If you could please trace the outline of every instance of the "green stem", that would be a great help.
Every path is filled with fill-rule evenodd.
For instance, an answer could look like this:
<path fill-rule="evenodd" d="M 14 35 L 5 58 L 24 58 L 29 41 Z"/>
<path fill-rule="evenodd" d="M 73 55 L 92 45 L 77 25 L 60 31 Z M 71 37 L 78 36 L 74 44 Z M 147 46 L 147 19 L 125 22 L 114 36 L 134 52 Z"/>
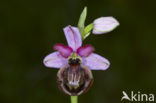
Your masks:
<path fill-rule="evenodd" d="M 78 96 L 71 96 L 71 103 L 78 103 Z"/>

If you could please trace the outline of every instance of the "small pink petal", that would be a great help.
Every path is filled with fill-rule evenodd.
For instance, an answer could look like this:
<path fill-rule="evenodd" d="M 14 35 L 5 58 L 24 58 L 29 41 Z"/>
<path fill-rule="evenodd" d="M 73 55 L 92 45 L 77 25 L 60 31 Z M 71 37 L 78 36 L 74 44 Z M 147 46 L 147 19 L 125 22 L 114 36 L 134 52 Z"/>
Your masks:
<path fill-rule="evenodd" d="M 66 58 L 69 56 L 71 56 L 69 55 L 73 52 L 72 48 L 68 46 L 64 46 L 63 44 L 55 44 L 54 46 L 54 50 L 60 51 L 59 52 L 61 55 L 62 56 Z"/>
<path fill-rule="evenodd" d="M 66 39 L 67 41 L 69 46 L 75 51 L 76 51 L 76 49 L 80 47 L 82 44 L 81 34 L 80 33 L 78 28 L 76 27 L 70 26 L 70 25 L 66 27 L 62 30 L 64 30 L 64 35 L 65 33 Z"/>
<path fill-rule="evenodd" d="M 65 65 L 67 64 L 67 60 L 61 56 L 59 52 L 54 52 L 48 55 L 44 58 L 43 62 L 46 67 L 56 68 L 60 68 Z"/>
<path fill-rule="evenodd" d="M 86 57 L 90 55 L 92 52 L 93 54 L 94 48 L 90 45 L 86 45 L 82 47 L 80 47 L 77 49 L 77 53 L 82 57 Z"/>
<path fill-rule="evenodd" d="M 105 58 L 97 54 L 93 53 L 91 55 L 83 59 L 83 65 L 89 66 L 88 67 L 92 70 L 104 70 L 108 69 L 109 65 L 110 67 L 110 62 Z"/>

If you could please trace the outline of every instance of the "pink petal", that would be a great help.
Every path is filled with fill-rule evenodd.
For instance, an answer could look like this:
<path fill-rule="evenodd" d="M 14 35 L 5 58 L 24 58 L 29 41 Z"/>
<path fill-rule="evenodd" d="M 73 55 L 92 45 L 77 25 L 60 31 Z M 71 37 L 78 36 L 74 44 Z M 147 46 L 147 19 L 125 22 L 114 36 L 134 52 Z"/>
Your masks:
<path fill-rule="evenodd" d="M 54 46 L 54 50 L 60 51 L 59 52 L 61 55 L 62 56 L 66 58 L 69 56 L 71 56 L 69 55 L 73 52 L 72 48 L 68 46 L 64 46 L 63 44 L 55 44 Z"/>
<path fill-rule="evenodd" d="M 105 58 L 97 54 L 93 53 L 91 55 L 83 59 L 83 64 L 87 66 L 92 70 L 105 70 L 110 66 L 110 62 Z"/>
<path fill-rule="evenodd" d="M 75 51 L 76 51 L 76 49 L 80 47 L 82 44 L 81 34 L 80 33 L 78 28 L 76 27 L 70 26 L 68 26 L 63 29 L 67 40 L 69 46 Z"/>
<path fill-rule="evenodd" d="M 46 67 L 56 68 L 60 68 L 65 65 L 67 64 L 67 60 L 61 56 L 59 52 L 54 52 L 48 55 L 44 58 L 43 62 Z"/>
<path fill-rule="evenodd" d="M 90 55 L 92 52 L 93 54 L 94 48 L 90 45 L 86 45 L 82 47 L 80 47 L 77 49 L 77 53 L 82 57 L 86 57 Z"/>

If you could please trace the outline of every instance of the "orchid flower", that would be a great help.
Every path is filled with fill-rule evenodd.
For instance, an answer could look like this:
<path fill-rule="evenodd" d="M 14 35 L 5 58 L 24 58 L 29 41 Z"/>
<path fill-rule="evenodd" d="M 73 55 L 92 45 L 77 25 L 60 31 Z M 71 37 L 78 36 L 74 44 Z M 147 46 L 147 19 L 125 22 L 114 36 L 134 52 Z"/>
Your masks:
<path fill-rule="evenodd" d="M 77 96 L 88 91 L 91 86 L 93 82 L 93 78 L 91 70 L 105 70 L 109 67 L 110 63 L 107 59 L 95 53 L 93 53 L 94 49 L 90 44 L 82 46 L 82 38 L 78 28 L 77 27 L 69 26 L 68 26 L 63 29 L 68 45 L 69 46 L 66 46 L 62 44 L 55 44 L 54 47 L 55 52 L 52 53 L 45 57 L 43 63 L 44 61 L 45 66 L 53 68 L 60 68 L 57 75 L 57 80 L 60 90 L 69 95 L 73 96 Z"/>
<path fill-rule="evenodd" d="M 93 53 L 94 49 L 91 45 L 88 45 L 82 46 L 82 42 L 81 35 L 78 28 L 76 27 L 70 26 L 68 26 L 64 28 L 64 32 L 68 45 L 69 46 L 65 46 L 62 44 L 57 44 L 54 46 L 54 50 L 58 50 L 54 52 L 45 57 L 43 63 L 44 61 L 45 66 L 53 68 L 60 68 L 65 65 L 68 65 L 68 58 L 72 52 L 76 52 L 81 58 L 82 56 L 82 64 L 88 67 L 92 70 L 105 70 L 109 67 L 110 63 L 107 59 L 95 53 Z"/>
<path fill-rule="evenodd" d="M 43 62 L 46 67 L 59 69 L 58 73 L 57 74 L 57 80 L 60 90 L 69 95 L 71 95 L 71 102 L 73 103 L 77 103 L 77 96 L 82 94 L 88 91 L 91 86 L 93 82 L 93 78 L 91 70 L 105 70 L 109 68 L 110 64 L 110 62 L 105 58 L 93 52 L 95 50 L 93 46 L 89 44 L 85 45 L 82 45 L 82 41 L 87 37 L 88 37 L 92 30 L 93 35 L 94 34 L 101 34 L 106 33 L 111 31 L 119 25 L 119 23 L 115 18 L 111 17 L 102 17 L 94 20 L 93 23 L 89 24 L 90 25 L 85 26 L 85 21 L 87 14 L 87 10 L 86 6 L 80 16 L 79 22 L 77 27 L 71 26 L 67 26 L 63 29 L 68 45 L 66 46 L 63 44 L 59 43 L 54 45 L 54 48 L 55 52 L 51 53 L 44 58 Z"/>

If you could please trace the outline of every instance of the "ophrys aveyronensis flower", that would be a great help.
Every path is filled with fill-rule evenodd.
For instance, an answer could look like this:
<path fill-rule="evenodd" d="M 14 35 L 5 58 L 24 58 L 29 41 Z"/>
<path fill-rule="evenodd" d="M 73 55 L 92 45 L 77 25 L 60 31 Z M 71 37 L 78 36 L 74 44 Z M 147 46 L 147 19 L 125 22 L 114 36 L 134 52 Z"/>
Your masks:
<path fill-rule="evenodd" d="M 87 91 L 91 85 L 93 81 L 93 78 L 91 70 L 106 70 L 109 66 L 110 64 L 108 60 L 101 56 L 95 53 L 93 53 L 94 49 L 91 45 L 86 45 L 82 46 L 82 42 L 81 35 L 78 28 L 76 27 L 70 26 L 68 26 L 64 28 L 64 33 L 67 40 L 68 46 L 64 46 L 63 44 L 58 44 L 54 45 L 54 50 L 56 50 L 56 52 L 54 52 L 45 57 L 44 62 L 45 66 L 53 68 L 60 68 L 59 72 L 58 70 L 57 78 L 59 86 L 60 89 L 67 94 L 72 95 L 79 95 Z"/>

